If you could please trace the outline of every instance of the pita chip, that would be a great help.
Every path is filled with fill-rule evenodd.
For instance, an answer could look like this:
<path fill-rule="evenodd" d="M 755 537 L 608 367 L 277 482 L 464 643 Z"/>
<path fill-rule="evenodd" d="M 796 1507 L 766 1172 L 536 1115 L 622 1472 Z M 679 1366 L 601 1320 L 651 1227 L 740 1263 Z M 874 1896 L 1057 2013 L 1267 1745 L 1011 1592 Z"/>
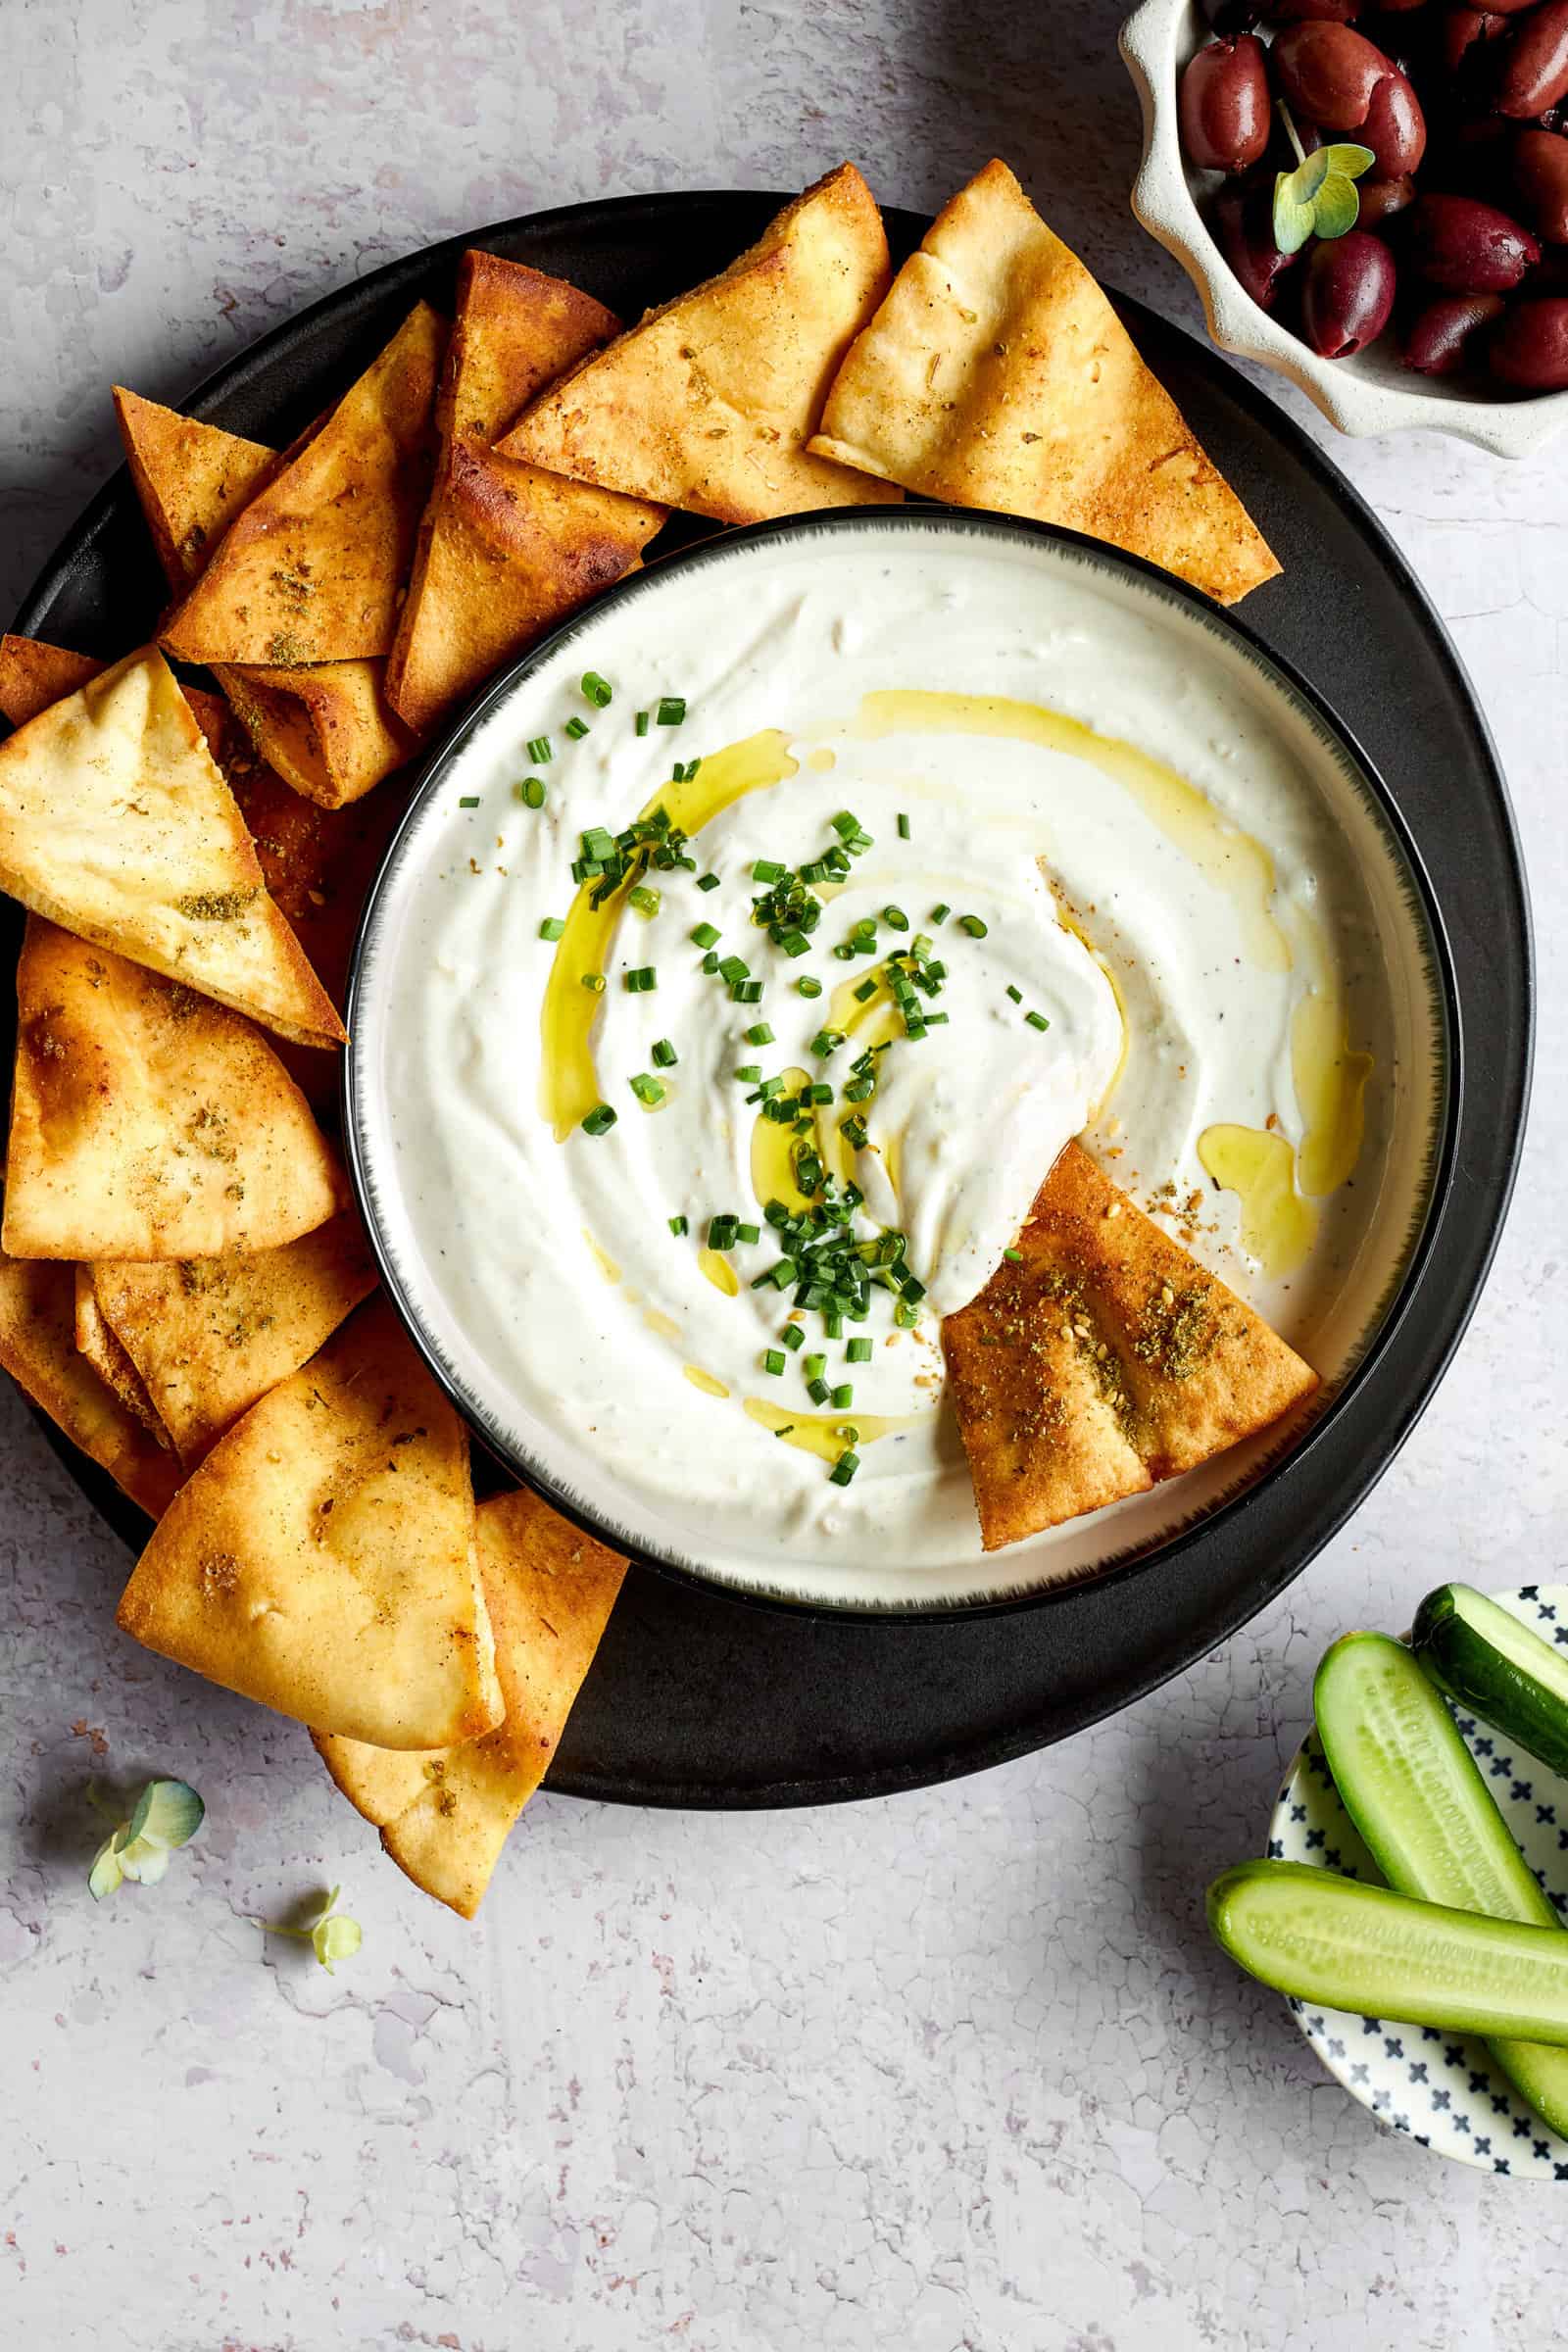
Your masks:
<path fill-rule="evenodd" d="M 409 760 L 416 744 L 384 701 L 384 664 L 367 660 L 289 667 L 216 666 L 219 683 L 262 758 L 296 790 L 328 808 L 356 801 Z M 116 388 L 116 408 L 132 479 L 167 577 L 177 594 L 192 586 L 230 520 L 279 464 L 275 452 Z"/>
<path fill-rule="evenodd" d="M 375 1285 L 375 1269 L 357 1216 L 346 1210 L 299 1239 L 276 1249 L 181 1260 L 96 1263 L 88 1270 L 94 1305 L 186 1466 L 198 1464 L 228 1428 L 271 1388 L 304 1366 Z"/>
<path fill-rule="evenodd" d="M 620 323 L 597 302 L 561 280 L 484 253 L 469 251 L 461 265 L 458 309 L 438 412 L 443 446 L 386 678 L 389 700 L 416 733 L 425 733 L 489 674 L 634 564 L 664 519 L 664 508 L 579 483 L 493 452 L 490 445 L 547 383 L 614 335 Z"/>
<path fill-rule="evenodd" d="M 239 512 L 161 633 L 167 651 L 189 662 L 297 664 L 383 655 L 390 650 L 434 456 L 433 407 L 445 330 L 436 314 L 422 302 L 322 424 Z"/>
<path fill-rule="evenodd" d="M 574 1529 L 535 1495 L 519 1491 L 479 1506 L 478 1518 L 481 1576 L 495 1638 L 497 1672 L 506 1708 L 505 1722 L 479 1740 L 459 1747 L 424 1753 L 392 1753 L 317 1732 L 312 1736 L 335 1783 L 361 1813 L 380 1830 L 383 1848 L 415 1884 L 467 1919 L 474 1916 L 513 1825 L 544 1776 L 607 1625 L 625 1572 L 626 1560 Z"/>
<path fill-rule="evenodd" d="M 1317 1390 L 1318 1376 L 1257 1315 L 1118 1191 L 1078 1145 L 1069 1145 L 1040 1192 L 1016 1244 L 1017 1259 L 1004 1262 L 976 1300 L 942 1325 L 952 1394 L 971 1471 L 985 1548 L 992 1550 L 1182 1474 L 1275 1422 Z"/>
<path fill-rule="evenodd" d="M 274 1248 L 326 1221 L 340 1205 L 341 1180 L 335 1159 L 299 1091 L 256 1027 L 209 1001 L 34 916 L 28 921 L 17 969 L 18 1041 L 8 1152 L 2 1246 L 15 1256 L 81 1259 L 185 1257 Z"/>
<path fill-rule="evenodd" d="M 1228 605 L 1279 572 L 1281 567 L 1242 505 L 1141 358 L 1107 299 L 1084 266 L 1039 218 L 1010 170 L 995 160 L 948 204 L 849 354 L 832 386 L 810 450 L 946 502 L 1031 516 L 1086 533 L 1154 563 Z"/>
<path fill-rule="evenodd" d="M 45 642 L 8 633 L 0 637 L 0 714 L 18 728 L 54 703 L 76 691 L 105 666 L 99 661 Z"/>
<path fill-rule="evenodd" d="M 256 1018 L 298 1044 L 341 1043 L 343 1027 L 289 926 L 269 896 L 250 835 L 187 702 L 162 657 L 151 647 L 129 657 L 37 715 L 0 746 L 0 886 L 41 915 Z"/>
<path fill-rule="evenodd" d="M 0 1254 L 0 1364 L 75 1446 L 108 1473 L 142 1509 L 156 1520 L 172 1498 L 182 1475 L 174 1458 L 120 1400 L 75 1347 L 74 1268 L 61 1262 L 17 1260 Z"/>
<path fill-rule="evenodd" d="M 78 1264 L 74 1269 L 74 1334 L 76 1348 L 120 1401 L 166 1447 L 172 1444 L 135 1366 L 101 1313 L 94 1291 L 91 1267 Z"/>
<path fill-rule="evenodd" d="M 845 164 L 797 198 L 725 271 L 656 311 L 547 390 L 501 443 L 501 454 L 608 488 L 735 524 L 822 508 L 889 503 L 902 495 L 891 485 L 849 470 L 807 449 L 828 389 L 855 336 L 867 324 L 889 282 L 887 240 L 874 199 L 858 170 Z"/>
<path fill-rule="evenodd" d="M 359 1309 L 309 1364 L 271 1390 L 221 1440 L 181 1489 L 137 1564 L 119 1607 L 120 1627 L 156 1652 L 304 1723 L 380 1747 L 428 1748 L 459 1744 L 491 1730 L 505 1714 L 478 1573 L 474 1508 L 465 1428 L 423 1367 L 388 1303 L 379 1298 Z"/>

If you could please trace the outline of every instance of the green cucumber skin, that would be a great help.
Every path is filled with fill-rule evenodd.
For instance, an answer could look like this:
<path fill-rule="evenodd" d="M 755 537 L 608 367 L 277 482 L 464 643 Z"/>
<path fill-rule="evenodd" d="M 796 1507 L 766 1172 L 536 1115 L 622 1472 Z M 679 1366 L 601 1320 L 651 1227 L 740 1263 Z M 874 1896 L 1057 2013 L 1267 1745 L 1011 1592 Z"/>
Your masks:
<path fill-rule="evenodd" d="M 1474 1760 L 1431 1680 L 1404 1645 L 1379 1634 L 1354 1634 L 1333 1645 L 1320 1665 L 1313 1692 L 1319 1734 L 1340 1796 L 1391 1887 L 1405 1896 L 1560 1933 L 1558 1917 L 1520 1853 Z M 1568 2136 L 1568 2055 L 1534 2042 L 1497 2038 L 1492 2053 L 1523 2096 L 1555 2131 Z"/>
<path fill-rule="evenodd" d="M 1424 1599 L 1415 1621 L 1411 1642 L 1419 1663 L 1434 1683 L 1467 1712 L 1474 1712 L 1553 1771 L 1568 1778 L 1568 1710 L 1557 1696 L 1497 1650 L 1456 1612 L 1451 1587 L 1444 1587 Z"/>
<path fill-rule="evenodd" d="M 1282 1860 L 1242 1864 L 1222 1874 L 1207 1890 L 1208 1921 L 1216 1941 L 1245 1971 L 1283 1994 L 1337 2010 L 1500 2039 L 1568 2047 L 1568 1940 L 1559 1930 L 1494 1920 L 1341 1878 L 1329 1871 Z"/>

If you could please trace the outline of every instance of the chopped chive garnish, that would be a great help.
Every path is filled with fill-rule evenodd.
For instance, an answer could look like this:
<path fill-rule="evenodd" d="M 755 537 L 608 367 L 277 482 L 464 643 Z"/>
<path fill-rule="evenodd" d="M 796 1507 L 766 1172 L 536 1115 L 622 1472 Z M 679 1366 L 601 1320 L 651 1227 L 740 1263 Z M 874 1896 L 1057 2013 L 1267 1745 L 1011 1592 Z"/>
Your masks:
<path fill-rule="evenodd" d="M 861 1363 L 870 1361 L 872 1356 L 872 1343 L 868 1337 L 856 1337 L 849 1341 L 846 1348 L 846 1361 L 853 1363 Z"/>
<path fill-rule="evenodd" d="M 699 878 L 697 885 L 698 889 L 706 893 L 719 887 L 720 877 L 715 873 L 710 872 Z"/>
<path fill-rule="evenodd" d="M 603 873 L 603 864 L 599 861 L 587 858 L 580 858 L 571 862 L 570 871 L 572 880 L 579 884 L 598 877 Z"/>
<path fill-rule="evenodd" d="M 600 1102 L 580 1121 L 583 1131 L 593 1137 L 602 1136 L 614 1126 L 618 1115 L 609 1103 Z"/>
<path fill-rule="evenodd" d="M 745 1033 L 748 1042 L 757 1046 L 761 1046 L 775 1041 L 774 1034 L 769 1024 L 764 1021 L 754 1024 L 747 1029 Z"/>
<path fill-rule="evenodd" d="M 633 967 L 625 972 L 623 986 L 628 993 L 652 993 L 657 987 L 657 968 L 651 966 Z"/>
<path fill-rule="evenodd" d="M 565 722 L 564 733 L 570 740 L 580 740 L 590 732 L 589 724 L 578 715 L 574 714 Z"/>
<path fill-rule="evenodd" d="M 662 1068 L 674 1067 L 678 1060 L 678 1054 L 671 1041 L 667 1039 L 661 1039 L 654 1044 L 651 1050 L 651 1056 L 656 1065 Z"/>
<path fill-rule="evenodd" d="M 845 1043 L 845 1033 L 832 1029 L 823 1029 L 811 1040 L 810 1051 L 820 1058 L 827 1058 Z"/>
<path fill-rule="evenodd" d="M 983 918 L 970 912 L 959 917 L 961 928 L 970 936 L 977 939 L 987 937 L 989 927 Z"/>
<path fill-rule="evenodd" d="M 629 1082 L 632 1091 L 645 1105 L 654 1106 L 665 1100 L 666 1088 L 656 1078 L 647 1072 L 632 1076 Z"/>
<path fill-rule="evenodd" d="M 780 1336 L 784 1346 L 792 1351 L 798 1351 L 804 1344 L 804 1331 L 800 1326 L 792 1323 L 786 1326 Z"/>
<path fill-rule="evenodd" d="M 837 1410 L 848 1410 L 854 1405 L 854 1391 L 853 1384 L 845 1383 L 832 1388 L 830 1394 L 831 1405 Z"/>
<path fill-rule="evenodd" d="M 670 726 L 678 725 L 684 721 L 687 710 L 686 700 L 682 697 L 664 696 L 660 698 L 657 710 L 657 720 L 660 725 Z"/>
<path fill-rule="evenodd" d="M 1029 1025 L 1039 1031 L 1044 1032 L 1050 1029 L 1050 1020 L 1036 1010 L 1029 1010 L 1024 1017 Z"/>
<path fill-rule="evenodd" d="M 853 1480 L 859 1466 L 859 1458 L 854 1450 L 846 1450 L 838 1458 L 830 1474 L 830 1483 L 846 1488 Z"/>
<path fill-rule="evenodd" d="M 1009 984 L 1006 990 L 1007 997 L 1015 1004 L 1022 1004 L 1021 993 L 1016 986 Z"/>
<path fill-rule="evenodd" d="M 763 1351 L 761 1359 L 762 1369 L 773 1376 L 782 1376 L 786 1368 L 787 1359 L 782 1349 L 770 1348 Z"/>
<path fill-rule="evenodd" d="M 760 1227 L 754 1222 L 741 1222 L 737 1228 L 737 1240 L 744 1245 L 755 1246 L 760 1241 Z"/>
<path fill-rule="evenodd" d="M 801 929 L 793 927 L 784 931 L 780 939 L 779 943 L 790 957 L 795 958 L 808 952 L 810 944 L 808 936 Z"/>
<path fill-rule="evenodd" d="M 787 1424 L 781 1426 L 774 1431 L 775 1438 L 783 1440 L 794 1434 L 795 1424 Z"/>
<path fill-rule="evenodd" d="M 829 1104 L 834 1099 L 834 1091 L 832 1086 L 824 1081 L 815 1081 L 808 1084 L 803 1091 L 803 1100 L 809 1104 Z"/>
<path fill-rule="evenodd" d="M 868 1139 L 868 1130 L 864 1120 L 857 1111 L 840 1123 L 840 1131 L 854 1150 L 858 1151 L 863 1148 Z"/>
<path fill-rule="evenodd" d="M 645 737 L 649 731 L 649 712 L 645 710 L 639 710 L 635 715 L 635 734 L 639 737 Z"/>
<path fill-rule="evenodd" d="M 875 1090 L 874 1078 L 861 1077 L 846 1085 L 844 1089 L 845 1099 L 850 1102 L 858 1103 L 870 1100 Z"/>
<path fill-rule="evenodd" d="M 683 1212 L 668 1218 L 668 1226 L 671 1234 L 677 1238 L 684 1238 L 689 1232 L 689 1220 Z"/>
<path fill-rule="evenodd" d="M 943 902 L 932 908 L 928 919 L 936 925 L 940 925 L 946 922 L 951 912 L 950 905 Z"/>
<path fill-rule="evenodd" d="M 1023 1262 L 1021 1251 L 1014 1248 L 1008 1248 L 1004 1250 L 1003 1254 L 1004 1259 L 1010 1262 L 1017 1263 Z"/>
<path fill-rule="evenodd" d="M 741 1004 L 756 1004 L 761 1001 L 763 994 L 763 985 L 760 980 L 746 979 L 732 983 L 730 990 L 731 1001 Z"/>
<path fill-rule="evenodd" d="M 461 796 L 457 805 L 463 808 L 474 808 L 480 806 L 480 796 Z"/>
<path fill-rule="evenodd" d="M 756 1086 L 761 1079 L 760 1064 L 748 1064 L 737 1067 L 732 1074 L 737 1081 Z"/>
<path fill-rule="evenodd" d="M 586 973 L 581 976 L 581 986 L 598 995 L 604 993 L 607 985 L 605 975 L 598 973 Z"/>
<path fill-rule="evenodd" d="M 659 912 L 662 903 L 662 894 L 657 890 L 640 884 L 633 887 L 629 893 L 629 904 L 638 913 L 646 918 L 651 918 Z"/>
<path fill-rule="evenodd" d="M 906 932 L 909 928 L 909 920 L 906 912 L 896 905 L 887 905 L 882 910 L 882 915 L 889 927 L 901 932 Z"/>
<path fill-rule="evenodd" d="M 808 1380 L 819 1378 L 825 1370 L 826 1358 L 824 1353 L 810 1353 L 806 1356 L 803 1367 L 804 1376 Z"/>
<path fill-rule="evenodd" d="M 812 1000 L 819 998 L 822 993 L 822 982 L 810 974 L 804 974 L 799 977 L 796 984 L 798 992 L 804 999 Z"/>
<path fill-rule="evenodd" d="M 542 735 L 527 742 L 526 749 L 527 758 L 531 765 L 537 766 L 549 763 L 553 759 L 553 747 L 549 736 Z"/>
<path fill-rule="evenodd" d="M 721 959 L 718 966 L 721 976 L 731 983 L 744 980 L 750 976 L 749 967 L 741 957 L 732 955 Z"/>
<path fill-rule="evenodd" d="M 718 928 L 705 921 L 694 927 L 690 935 L 693 942 L 705 950 L 714 947 L 721 935 Z"/>
<path fill-rule="evenodd" d="M 540 923 L 538 936 L 542 940 L 553 942 L 558 941 L 564 935 L 565 923 L 562 918 L 552 916 L 546 918 Z"/>
<path fill-rule="evenodd" d="M 914 1328 L 918 1320 L 918 1310 L 914 1305 L 902 1300 L 895 1309 L 894 1319 L 897 1326 L 906 1330 Z"/>
<path fill-rule="evenodd" d="M 843 810 L 833 817 L 831 821 L 834 831 L 846 842 L 860 832 L 858 821 L 851 811 Z"/>
<path fill-rule="evenodd" d="M 854 994 L 856 1000 L 861 1003 L 867 1002 L 876 995 L 880 984 L 875 975 L 871 975 L 856 987 Z"/>
<path fill-rule="evenodd" d="M 897 829 L 899 837 L 904 840 L 908 840 L 910 836 L 910 828 L 909 819 L 906 813 L 900 812 L 897 817 Z"/>
<path fill-rule="evenodd" d="M 711 976 L 717 973 L 719 960 L 715 953 L 710 950 L 704 957 L 700 968 L 705 974 Z"/>
<path fill-rule="evenodd" d="M 546 799 L 546 787 L 542 778 L 530 775 L 515 785 L 516 796 L 528 808 L 536 810 L 543 807 Z"/>
<path fill-rule="evenodd" d="M 739 1219 L 731 1213 L 719 1213 L 710 1218 L 708 1233 L 708 1247 L 725 1253 L 732 1250 L 738 1233 Z"/>
<path fill-rule="evenodd" d="M 830 1339 L 837 1340 L 842 1336 L 842 1315 L 837 1309 L 825 1311 L 823 1319 L 825 1332 Z"/>
<path fill-rule="evenodd" d="M 581 836 L 581 851 L 584 858 L 605 865 L 618 854 L 616 842 L 607 829 L 601 826 L 594 826 L 584 830 Z"/>
<path fill-rule="evenodd" d="M 788 869 L 782 863 L 768 858 L 758 858 L 753 865 L 752 872 L 754 880 L 765 884 L 773 884 L 782 879 Z"/>
<path fill-rule="evenodd" d="M 587 701 L 596 708 L 603 709 L 609 706 L 612 698 L 612 689 L 600 673 L 590 670 L 583 674 L 580 683 L 580 690 Z"/>
<path fill-rule="evenodd" d="M 813 1402 L 819 1405 L 826 1403 L 830 1393 L 826 1382 L 818 1376 L 808 1380 L 807 1384 L 807 1392 Z"/>

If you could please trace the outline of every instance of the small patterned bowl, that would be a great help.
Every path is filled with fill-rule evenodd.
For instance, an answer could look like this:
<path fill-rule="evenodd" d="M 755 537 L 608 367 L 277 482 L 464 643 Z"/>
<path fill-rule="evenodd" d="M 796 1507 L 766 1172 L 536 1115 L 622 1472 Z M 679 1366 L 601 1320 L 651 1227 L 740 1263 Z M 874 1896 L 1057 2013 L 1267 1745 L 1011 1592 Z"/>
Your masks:
<path fill-rule="evenodd" d="M 1122 26 L 1119 46 L 1144 107 L 1144 155 L 1131 202 L 1136 217 L 1185 267 L 1203 302 L 1211 339 L 1231 354 L 1256 362 L 1293 380 L 1342 431 L 1358 436 L 1417 427 L 1438 429 L 1503 457 L 1522 458 L 1542 447 L 1568 422 L 1568 392 L 1512 400 L 1491 400 L 1458 383 L 1414 375 L 1401 367 L 1387 338 L 1351 361 L 1325 361 L 1245 293 L 1211 236 L 1198 199 L 1215 175 L 1189 171 L 1178 145 L 1177 93 L 1181 70 L 1209 34 L 1196 0 L 1145 0 Z"/>
<path fill-rule="evenodd" d="M 1328 2010 L 1291 1999 L 1298 2027 L 1332 2075 L 1384 2125 L 1444 2155 L 1494 2174 L 1568 2180 L 1568 2144 L 1528 2109 L 1478 2038 Z M 1545 1770 L 1472 1716 L 1458 1714 L 1457 1726 L 1480 1766 L 1512 1835 L 1558 1913 L 1568 1916 L 1568 1782 Z M 1270 1826 L 1267 1854 L 1382 1885 L 1380 1874 L 1342 1806 L 1315 1732 L 1301 1744 L 1282 1788 Z M 1568 1586 L 1527 1586 L 1494 1593 L 1496 1601 L 1548 1640 L 1568 1648 Z"/>

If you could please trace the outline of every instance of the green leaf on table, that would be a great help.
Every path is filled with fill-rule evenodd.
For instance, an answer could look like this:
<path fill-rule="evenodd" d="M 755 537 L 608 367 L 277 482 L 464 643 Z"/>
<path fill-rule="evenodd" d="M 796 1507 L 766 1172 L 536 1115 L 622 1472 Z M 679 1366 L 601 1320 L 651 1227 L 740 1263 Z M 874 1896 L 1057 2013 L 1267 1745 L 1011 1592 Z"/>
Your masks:
<path fill-rule="evenodd" d="M 172 1852 L 189 1841 L 202 1825 L 205 1810 L 202 1798 L 185 1783 L 173 1780 L 156 1780 L 144 1785 L 127 1819 L 120 1823 L 99 1850 L 89 1875 L 89 1890 L 99 1902 L 125 1882 L 154 1886 L 166 1875 Z M 109 1801 L 95 1788 L 88 1793 L 97 1810 L 110 1811 Z"/>

